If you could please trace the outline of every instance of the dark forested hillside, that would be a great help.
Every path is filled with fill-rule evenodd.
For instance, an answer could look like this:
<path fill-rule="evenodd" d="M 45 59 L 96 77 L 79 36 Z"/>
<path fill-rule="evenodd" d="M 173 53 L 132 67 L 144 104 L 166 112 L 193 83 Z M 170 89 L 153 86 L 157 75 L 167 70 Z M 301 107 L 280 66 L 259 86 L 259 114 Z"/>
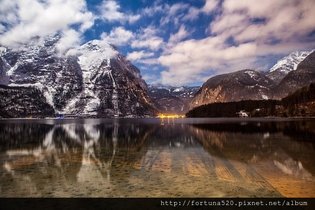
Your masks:
<path fill-rule="evenodd" d="M 235 117 L 239 116 L 239 113 L 242 112 L 251 117 L 258 117 L 275 116 L 279 117 L 310 116 L 315 116 L 315 83 L 311 83 L 310 85 L 302 88 L 298 90 L 292 94 L 286 97 L 281 100 L 247 100 L 235 102 L 219 103 L 214 103 L 200 106 L 193 109 L 189 111 L 186 115 L 188 117 Z"/>
<path fill-rule="evenodd" d="M 291 104 L 298 104 L 310 102 L 315 100 L 315 83 L 311 83 L 310 85 L 302 88 L 298 90 L 292 94 L 282 99 L 283 104 L 287 106 L 288 106 Z"/>
<path fill-rule="evenodd" d="M 188 117 L 235 117 L 239 116 L 239 112 L 242 111 L 250 116 L 257 117 L 273 115 L 276 115 L 276 109 L 281 103 L 281 101 L 273 100 L 243 100 L 245 101 L 234 102 L 218 103 L 214 103 L 200 106 L 193 109 L 189 111 L 186 115 Z"/>

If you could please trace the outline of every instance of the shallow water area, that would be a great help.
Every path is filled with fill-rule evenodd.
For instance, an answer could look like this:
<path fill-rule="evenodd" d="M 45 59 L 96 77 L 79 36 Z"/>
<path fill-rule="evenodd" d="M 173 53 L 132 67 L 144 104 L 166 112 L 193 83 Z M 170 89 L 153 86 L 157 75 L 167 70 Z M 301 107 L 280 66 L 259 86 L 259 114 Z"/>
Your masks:
<path fill-rule="evenodd" d="M 0 120 L 0 197 L 6 197 L 283 197 L 315 197 L 315 119 L 225 119 L 187 119 L 74 119 L 52 120 Z"/>

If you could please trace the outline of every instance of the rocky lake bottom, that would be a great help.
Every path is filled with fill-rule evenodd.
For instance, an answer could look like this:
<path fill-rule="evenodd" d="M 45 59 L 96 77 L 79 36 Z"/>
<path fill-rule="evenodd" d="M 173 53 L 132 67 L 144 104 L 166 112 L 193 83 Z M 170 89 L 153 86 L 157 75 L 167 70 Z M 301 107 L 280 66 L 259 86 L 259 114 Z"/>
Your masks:
<path fill-rule="evenodd" d="M 247 119 L 231 118 L 211 119 L 74 119 L 52 120 L 0 120 L 0 197 L 315 197 L 315 119 Z"/>

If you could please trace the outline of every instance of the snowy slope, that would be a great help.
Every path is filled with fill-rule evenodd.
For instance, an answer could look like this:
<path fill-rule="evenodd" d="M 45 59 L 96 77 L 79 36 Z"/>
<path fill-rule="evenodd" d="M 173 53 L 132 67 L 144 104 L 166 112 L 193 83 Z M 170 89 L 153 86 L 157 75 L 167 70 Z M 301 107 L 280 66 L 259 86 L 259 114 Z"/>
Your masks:
<path fill-rule="evenodd" d="M 46 41 L 34 39 L 27 45 L 22 46 L 19 50 L 15 50 L 7 49 L 2 53 L 2 59 L 6 62 L 7 66 L 6 76 L 9 78 L 8 86 L 17 87 L 35 87 L 41 91 L 45 97 L 48 104 L 54 107 L 53 96 L 56 91 L 49 80 L 49 77 L 51 77 L 50 70 L 50 66 L 48 62 L 44 62 L 50 59 L 55 52 L 54 44 L 58 41 L 59 37 L 55 36 L 56 37 L 48 37 Z M 42 58 L 44 59 L 37 59 Z"/>
<path fill-rule="evenodd" d="M 314 51 L 315 50 L 310 50 L 312 51 L 297 51 L 293 52 L 281 59 L 270 69 L 268 74 L 267 75 L 268 77 L 278 83 L 290 72 L 296 70 L 299 63 L 303 61 L 306 57 Z"/>
<path fill-rule="evenodd" d="M 110 59 L 111 59 L 117 56 L 118 52 L 113 49 L 109 44 L 103 41 L 97 40 L 93 40 L 79 47 L 76 51 L 78 54 L 78 64 L 80 65 L 82 73 L 83 85 L 81 93 L 80 93 L 70 100 L 62 111 L 63 113 L 68 114 L 74 114 L 80 112 L 76 106 L 82 99 L 86 99 L 85 102 L 85 106 L 81 113 L 85 115 L 97 115 L 97 110 L 100 105 L 101 101 L 98 95 L 94 90 L 95 85 L 94 82 L 97 77 L 101 74 L 109 74 L 113 81 L 113 88 L 116 85 L 113 78 L 111 74 L 110 63 Z M 107 63 L 101 68 L 100 68 L 103 63 Z"/>
<path fill-rule="evenodd" d="M 307 56 L 313 52 L 315 50 L 310 50 L 312 51 L 298 51 L 290 53 L 289 55 L 283 58 L 276 63 L 270 70 L 270 72 L 272 72 L 278 70 L 286 72 L 289 72 L 293 70 L 296 70 L 299 63 L 304 60 Z"/>

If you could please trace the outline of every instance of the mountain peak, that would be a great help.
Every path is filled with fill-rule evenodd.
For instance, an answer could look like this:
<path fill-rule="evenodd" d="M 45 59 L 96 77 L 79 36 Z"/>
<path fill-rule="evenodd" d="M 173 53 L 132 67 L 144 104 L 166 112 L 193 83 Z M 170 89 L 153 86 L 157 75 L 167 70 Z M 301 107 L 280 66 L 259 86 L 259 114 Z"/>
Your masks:
<path fill-rule="evenodd" d="M 287 72 L 287 73 L 293 70 L 296 70 L 299 63 L 304 60 L 307 56 L 313 52 L 315 50 L 311 50 L 307 51 L 296 51 L 291 53 L 278 61 L 269 71 L 270 72 L 277 71 Z"/>
<path fill-rule="evenodd" d="M 79 63 L 83 71 L 84 70 L 91 70 L 97 68 L 101 65 L 104 60 L 106 60 L 109 67 L 110 63 L 110 59 L 117 56 L 118 52 L 108 43 L 104 41 L 98 40 L 93 40 L 81 45 L 77 51 L 79 55 Z"/>
<path fill-rule="evenodd" d="M 291 72 L 296 70 L 299 64 L 300 63 L 309 55 L 315 50 L 310 50 L 308 51 L 297 51 L 293 52 L 279 60 L 269 71 L 267 74 L 267 76 L 275 82 L 278 83 L 280 83 L 283 78 Z"/>

